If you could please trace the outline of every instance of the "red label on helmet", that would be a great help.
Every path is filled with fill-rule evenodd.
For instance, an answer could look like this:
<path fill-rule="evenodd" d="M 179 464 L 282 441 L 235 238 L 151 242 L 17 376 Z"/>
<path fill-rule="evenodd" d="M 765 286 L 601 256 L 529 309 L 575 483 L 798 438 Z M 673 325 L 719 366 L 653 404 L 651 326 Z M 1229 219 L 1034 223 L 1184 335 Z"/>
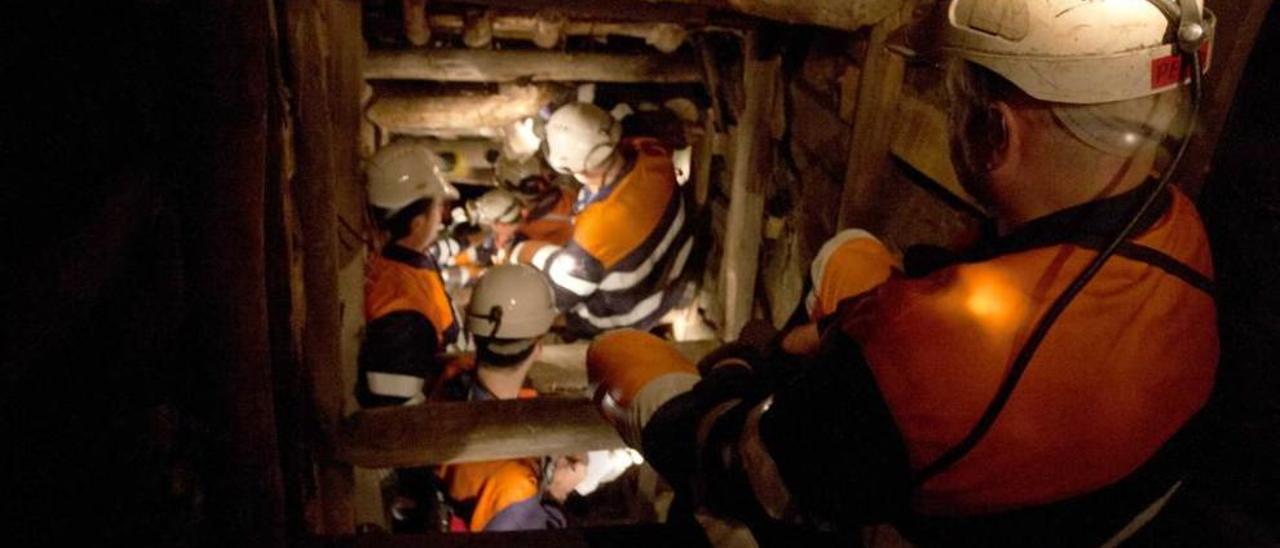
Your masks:
<path fill-rule="evenodd" d="M 1151 66 L 1151 89 L 1158 89 L 1175 85 L 1190 77 L 1190 67 L 1183 67 L 1181 54 L 1175 54 L 1153 60 Z M 1198 52 L 1202 71 L 1207 71 L 1209 67 L 1211 46 L 1211 41 L 1206 41 L 1200 48 Z"/>

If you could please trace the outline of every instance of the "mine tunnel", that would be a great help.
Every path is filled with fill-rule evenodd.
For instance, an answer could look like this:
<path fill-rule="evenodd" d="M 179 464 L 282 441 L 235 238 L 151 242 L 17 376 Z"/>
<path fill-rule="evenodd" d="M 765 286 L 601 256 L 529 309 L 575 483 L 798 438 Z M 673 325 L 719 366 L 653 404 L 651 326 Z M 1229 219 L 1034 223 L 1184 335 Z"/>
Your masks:
<path fill-rule="evenodd" d="M 86 545 L 194 546 L 1280 546 L 1280 519 L 1280 360 L 1280 132 L 1274 83 L 1280 76 L 1280 6 L 1266 0 L 239 0 L 224 2 L 145 1 L 44 6 L 7 18 L 6 209 L 3 498 L 9 546 Z"/>

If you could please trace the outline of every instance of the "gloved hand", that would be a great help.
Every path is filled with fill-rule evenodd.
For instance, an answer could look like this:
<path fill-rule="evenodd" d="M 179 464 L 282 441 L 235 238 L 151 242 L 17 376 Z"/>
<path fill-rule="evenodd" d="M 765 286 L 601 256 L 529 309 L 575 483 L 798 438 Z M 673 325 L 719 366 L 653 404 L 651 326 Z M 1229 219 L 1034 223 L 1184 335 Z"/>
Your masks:
<path fill-rule="evenodd" d="M 594 397 L 606 419 L 612 423 L 626 442 L 633 447 L 640 447 L 640 433 L 654 412 L 669 400 L 690 390 L 700 379 L 692 363 L 677 351 L 670 343 L 650 334 L 636 330 L 620 330 L 598 336 L 587 351 L 587 369 L 589 384 L 594 387 Z"/>
<path fill-rule="evenodd" d="M 778 332 L 769 322 L 762 320 L 751 320 L 742 330 L 737 340 L 725 344 L 703 357 L 698 364 L 698 371 L 706 377 L 712 370 L 724 367 L 741 367 L 752 370 L 766 366 L 765 362 L 774 352 Z"/>
<path fill-rule="evenodd" d="M 744 397 L 768 389 L 774 376 L 781 334 L 768 322 L 763 320 L 753 320 L 744 327 L 736 341 L 725 344 L 705 356 L 698 364 L 698 370 L 705 380 L 698 389 L 710 401 L 722 401 L 736 397 Z"/>

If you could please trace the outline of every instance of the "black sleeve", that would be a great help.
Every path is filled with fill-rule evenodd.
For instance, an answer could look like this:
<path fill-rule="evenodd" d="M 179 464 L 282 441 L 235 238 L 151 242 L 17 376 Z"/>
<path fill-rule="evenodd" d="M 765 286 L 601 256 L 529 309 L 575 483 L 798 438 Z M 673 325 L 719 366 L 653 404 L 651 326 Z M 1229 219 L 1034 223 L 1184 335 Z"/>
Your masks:
<path fill-rule="evenodd" d="M 909 466 L 902 440 L 856 344 L 835 327 L 824 338 L 822 353 L 817 360 L 770 364 L 750 370 L 733 367 L 712 370 L 693 390 L 668 402 L 653 415 L 642 436 L 644 456 L 678 492 L 695 498 L 694 504 L 740 519 L 758 533 L 769 528 L 763 507 L 755 500 L 737 445 L 750 410 L 772 394 L 773 402 L 760 421 L 760 437 L 774 461 L 801 519 L 813 530 L 855 532 L 860 525 L 889 519 L 907 508 L 909 488 Z M 700 447 L 696 433 L 704 417 L 722 403 L 737 400 L 739 404 L 719 416 Z M 787 374 L 767 373 L 767 369 L 785 369 Z"/>
<path fill-rule="evenodd" d="M 835 525 L 855 525 L 889 520 L 907 509 L 910 486 L 910 467 L 903 441 L 857 343 L 836 326 L 826 331 L 820 356 L 806 366 L 804 372 L 776 391 L 772 406 L 761 420 L 761 436 L 795 502 L 806 518 Z"/>
<path fill-rule="evenodd" d="M 375 319 L 366 326 L 365 337 L 358 354 L 358 364 L 359 372 L 356 385 L 356 397 L 361 406 L 365 408 L 403 404 L 407 398 L 378 395 L 369 390 L 367 374 L 371 372 L 388 373 L 422 378 L 428 387 L 440 373 L 440 365 L 435 356 L 440 352 L 436 329 L 424 315 L 414 311 L 397 311 Z"/>

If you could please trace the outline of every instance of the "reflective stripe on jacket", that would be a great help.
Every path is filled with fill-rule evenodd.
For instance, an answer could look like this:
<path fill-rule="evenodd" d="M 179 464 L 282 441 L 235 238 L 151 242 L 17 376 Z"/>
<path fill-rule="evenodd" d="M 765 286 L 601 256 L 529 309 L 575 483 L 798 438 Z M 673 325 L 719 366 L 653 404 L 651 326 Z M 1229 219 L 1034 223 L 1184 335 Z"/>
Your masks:
<path fill-rule="evenodd" d="M 420 400 L 424 389 L 439 374 L 435 356 L 456 339 L 459 329 L 435 259 L 394 244 L 388 244 L 381 254 L 371 259 L 365 285 L 365 314 L 367 325 L 358 360 L 359 368 L 356 390 L 357 400 L 365 407 L 401 404 L 416 398 Z"/>
<path fill-rule="evenodd" d="M 678 284 L 694 246 L 691 210 L 675 179 L 669 153 L 650 139 L 638 139 L 624 143 L 629 166 L 617 182 L 605 187 L 591 197 L 575 220 L 572 240 L 563 247 L 531 241 L 518 245 L 512 254 L 518 261 L 546 271 L 556 293 L 558 309 L 566 312 L 566 323 L 571 331 L 584 336 L 622 327 L 649 328 L 681 299 L 682 288 Z"/>
<path fill-rule="evenodd" d="M 896 260 L 885 246 L 868 232 L 858 229 L 850 229 L 841 232 L 823 245 L 811 265 L 810 276 L 812 288 L 805 300 L 806 309 L 812 321 L 818 321 L 835 312 L 840 302 L 847 298 L 858 296 L 873 289 L 888 279 L 893 271 L 900 268 Z"/>

